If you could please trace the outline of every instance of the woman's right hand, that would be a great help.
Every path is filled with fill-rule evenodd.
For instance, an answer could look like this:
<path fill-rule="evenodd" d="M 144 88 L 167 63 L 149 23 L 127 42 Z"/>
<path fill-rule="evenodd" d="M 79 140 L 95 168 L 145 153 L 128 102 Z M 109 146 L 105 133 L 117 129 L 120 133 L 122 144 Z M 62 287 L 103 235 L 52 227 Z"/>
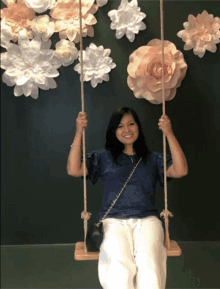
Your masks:
<path fill-rule="evenodd" d="M 81 111 L 81 112 L 78 113 L 78 116 L 76 120 L 76 133 L 81 134 L 83 133 L 83 131 L 87 126 L 88 122 L 87 118 L 87 114 L 86 113 Z"/>

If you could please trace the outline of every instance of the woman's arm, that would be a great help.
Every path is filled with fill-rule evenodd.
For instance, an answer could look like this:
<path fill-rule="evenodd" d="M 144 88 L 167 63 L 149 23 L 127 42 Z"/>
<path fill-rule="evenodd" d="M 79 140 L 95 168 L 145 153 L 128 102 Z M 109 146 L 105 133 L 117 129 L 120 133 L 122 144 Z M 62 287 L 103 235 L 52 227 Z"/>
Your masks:
<path fill-rule="evenodd" d="M 75 177 L 79 177 L 83 176 L 83 165 L 81 160 L 82 152 L 82 146 L 81 146 L 83 131 L 87 125 L 87 118 L 86 113 L 82 112 L 79 112 L 76 122 L 77 123 L 76 128 L 76 132 L 71 148 L 68 158 L 67 166 L 67 170 L 68 174 Z M 88 174 L 87 167 L 86 169 L 86 175 Z"/>
<path fill-rule="evenodd" d="M 180 178 L 187 175 L 188 173 L 188 167 L 186 158 L 179 143 L 176 138 L 172 130 L 171 123 L 170 119 L 165 115 L 163 115 L 160 119 L 158 124 L 160 129 L 164 132 L 167 138 L 172 158 L 172 164 L 167 171 L 167 176 L 173 178 Z"/>

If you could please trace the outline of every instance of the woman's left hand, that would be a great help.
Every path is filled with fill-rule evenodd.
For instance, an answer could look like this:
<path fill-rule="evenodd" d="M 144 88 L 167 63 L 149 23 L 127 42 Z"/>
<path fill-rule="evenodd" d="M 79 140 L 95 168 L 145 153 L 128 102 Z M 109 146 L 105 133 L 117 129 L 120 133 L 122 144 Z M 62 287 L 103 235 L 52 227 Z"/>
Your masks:
<path fill-rule="evenodd" d="M 158 125 L 160 130 L 162 130 L 166 137 L 171 133 L 173 133 L 172 129 L 171 122 L 167 115 L 162 115 L 160 119 L 159 118 L 159 122 Z"/>

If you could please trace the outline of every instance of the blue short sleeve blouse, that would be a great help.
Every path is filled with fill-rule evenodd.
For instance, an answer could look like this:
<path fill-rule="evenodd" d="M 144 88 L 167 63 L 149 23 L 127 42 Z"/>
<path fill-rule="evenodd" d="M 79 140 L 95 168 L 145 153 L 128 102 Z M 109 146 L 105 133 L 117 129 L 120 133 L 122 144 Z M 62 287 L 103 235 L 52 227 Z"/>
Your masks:
<path fill-rule="evenodd" d="M 158 212 L 155 206 L 155 192 L 157 181 L 162 186 L 164 185 L 163 158 L 163 154 L 155 152 L 149 152 L 146 160 L 142 159 L 124 190 L 122 194 L 117 201 L 109 213 L 107 217 L 120 218 L 142 218 L 151 215 L 158 215 Z M 86 157 L 86 164 L 88 172 L 87 179 L 91 180 L 94 185 L 100 177 L 103 187 L 103 208 L 99 214 L 99 218 L 102 218 L 107 210 L 122 188 L 135 165 L 138 161 L 138 157 L 136 155 L 132 156 L 122 153 L 118 158 L 119 165 L 114 163 L 110 152 L 104 149 L 100 149 L 87 154 Z M 172 158 L 167 154 L 167 170 L 172 163 Z M 167 181 L 171 180 L 167 177 Z"/>

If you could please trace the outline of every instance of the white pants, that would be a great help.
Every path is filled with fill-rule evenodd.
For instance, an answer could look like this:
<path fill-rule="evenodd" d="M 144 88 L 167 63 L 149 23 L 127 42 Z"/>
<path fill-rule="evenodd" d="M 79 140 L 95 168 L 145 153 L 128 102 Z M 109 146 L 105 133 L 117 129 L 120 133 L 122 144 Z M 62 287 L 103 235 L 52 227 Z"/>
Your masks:
<path fill-rule="evenodd" d="M 100 283 L 103 289 L 165 289 L 166 279 L 166 259 L 167 261 L 166 249 L 164 246 L 164 232 L 161 221 L 155 216 L 150 216 L 145 218 L 139 219 L 135 218 L 125 219 L 106 218 L 103 222 L 104 236 L 100 249 L 98 265 L 98 271 Z"/>

